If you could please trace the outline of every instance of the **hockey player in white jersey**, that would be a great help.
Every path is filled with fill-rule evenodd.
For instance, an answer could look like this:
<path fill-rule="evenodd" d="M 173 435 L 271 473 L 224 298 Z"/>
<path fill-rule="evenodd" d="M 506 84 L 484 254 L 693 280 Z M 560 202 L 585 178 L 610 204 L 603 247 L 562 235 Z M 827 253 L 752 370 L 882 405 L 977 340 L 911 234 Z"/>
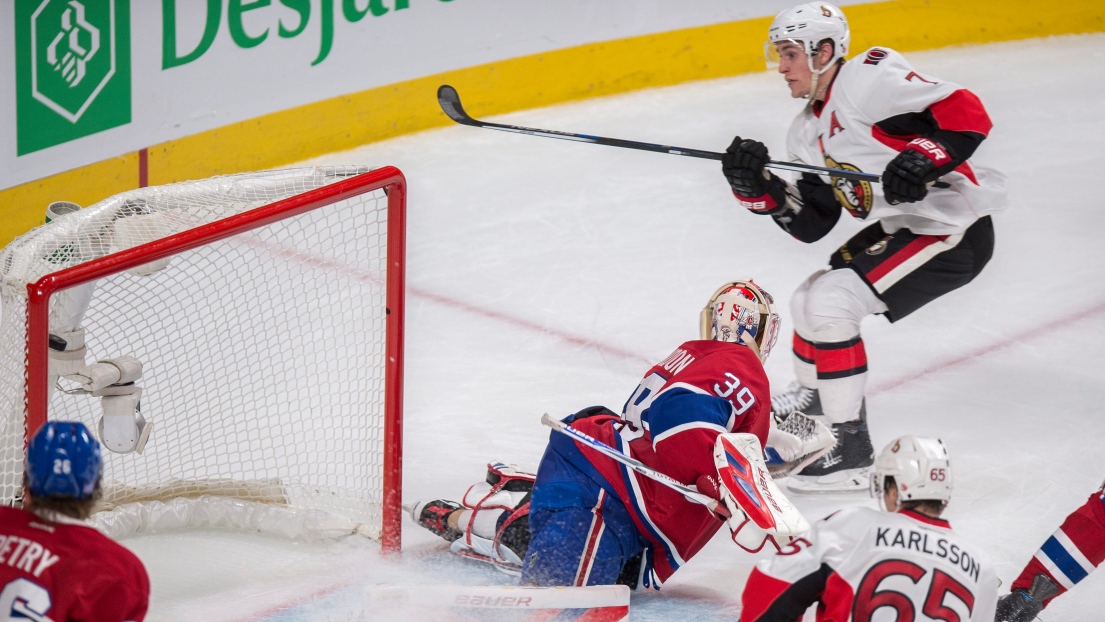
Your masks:
<path fill-rule="evenodd" d="M 998 585 L 993 565 L 981 550 L 958 537 L 940 516 L 951 497 L 953 474 L 945 446 L 939 439 L 905 436 L 890 443 L 876 459 L 870 483 L 871 494 L 879 498 L 885 512 L 859 506 L 842 510 L 814 524 L 808 536 L 769 559 L 759 562 L 748 579 L 742 595 L 741 622 L 786 622 L 800 620 L 809 606 L 818 602 L 818 620 L 837 622 L 868 622 L 875 619 L 930 621 L 993 621 Z M 885 617 L 874 617 L 879 609 Z"/>
<path fill-rule="evenodd" d="M 741 205 L 756 214 L 771 216 L 784 231 L 805 244 L 819 240 L 834 227 L 843 211 L 870 224 L 831 255 L 828 268 L 816 271 L 797 289 L 790 302 L 794 328 L 793 359 L 797 380 L 786 392 L 773 396 L 773 411 L 779 418 L 798 410 L 830 424 L 838 440 L 834 449 L 790 480 L 790 489 L 802 492 L 864 491 L 874 454 L 867 428 L 864 392 L 868 365 L 859 325 L 866 315 L 881 314 L 894 323 L 931 301 L 970 282 L 989 261 L 995 240 L 990 215 L 1005 209 L 1005 177 L 969 159 L 989 132 L 992 123 L 978 97 L 960 86 L 914 69 L 899 52 L 876 46 L 848 60 L 850 31 L 844 14 L 832 4 L 810 2 L 781 12 L 771 25 L 766 50 L 795 98 L 808 98 L 808 104 L 793 122 L 786 141 L 790 161 L 881 174 L 881 185 L 806 174 L 792 184 L 764 170 L 769 154 L 764 143 L 735 137 L 723 161 L 723 171 Z"/>

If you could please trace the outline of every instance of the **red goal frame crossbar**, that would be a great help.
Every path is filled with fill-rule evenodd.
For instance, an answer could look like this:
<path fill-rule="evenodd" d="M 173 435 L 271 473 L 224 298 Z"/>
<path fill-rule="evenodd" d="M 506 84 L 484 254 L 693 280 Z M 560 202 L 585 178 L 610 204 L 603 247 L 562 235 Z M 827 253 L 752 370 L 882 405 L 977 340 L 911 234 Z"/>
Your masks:
<path fill-rule="evenodd" d="M 401 543 L 402 427 L 404 321 L 405 312 L 406 179 L 398 168 L 387 166 L 152 242 L 107 255 L 101 258 L 47 275 L 28 285 L 27 330 L 27 370 L 25 442 L 48 420 L 48 380 L 49 304 L 51 296 L 57 292 L 184 252 L 375 190 L 384 189 L 387 195 L 386 318 L 383 493 L 382 549 L 387 552 L 398 552 Z"/>

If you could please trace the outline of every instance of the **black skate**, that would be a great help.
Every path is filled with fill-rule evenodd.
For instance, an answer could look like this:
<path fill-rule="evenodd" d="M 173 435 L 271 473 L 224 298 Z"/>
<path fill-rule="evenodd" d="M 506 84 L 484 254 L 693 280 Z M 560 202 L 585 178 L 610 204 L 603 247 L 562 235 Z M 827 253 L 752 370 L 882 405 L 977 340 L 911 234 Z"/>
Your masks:
<path fill-rule="evenodd" d="M 1043 608 L 1046 600 L 1057 593 L 1058 589 L 1045 574 L 1037 574 L 1034 578 L 1029 590 L 1018 589 L 999 599 L 997 606 L 995 622 L 1031 622 Z"/>
<path fill-rule="evenodd" d="M 854 421 L 832 424 L 831 428 L 836 439 L 836 445 L 827 453 L 791 478 L 788 487 L 791 491 L 802 493 L 822 493 L 865 492 L 869 490 L 869 474 L 874 461 L 874 451 L 870 438 L 866 418 L 865 401 L 860 409 L 860 418 Z"/>
<path fill-rule="evenodd" d="M 462 537 L 463 533 L 448 526 L 448 517 L 455 511 L 463 509 L 461 505 L 455 502 L 446 500 L 418 501 L 411 507 L 410 514 L 412 519 L 421 526 L 448 541 L 452 542 Z"/>
<path fill-rule="evenodd" d="M 793 380 L 787 388 L 785 392 L 771 397 L 771 412 L 778 422 L 783 422 L 792 413 L 799 412 L 811 417 L 817 417 L 823 415 L 819 394 L 817 390 L 808 388 Z"/>

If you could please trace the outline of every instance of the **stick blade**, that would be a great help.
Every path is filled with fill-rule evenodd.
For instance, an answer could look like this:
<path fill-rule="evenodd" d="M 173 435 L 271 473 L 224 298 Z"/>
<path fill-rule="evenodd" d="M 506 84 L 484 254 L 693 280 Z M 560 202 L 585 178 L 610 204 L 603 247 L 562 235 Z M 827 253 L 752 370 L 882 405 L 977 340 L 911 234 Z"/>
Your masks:
<path fill-rule="evenodd" d="M 588 620 L 610 622 L 628 622 L 630 610 L 630 590 L 625 585 L 579 587 L 477 586 L 434 584 L 384 584 L 367 587 L 363 593 L 364 611 L 392 619 L 428 619 L 456 621 L 497 620 L 504 622 L 537 622 L 551 620 Z"/>
<path fill-rule="evenodd" d="M 541 423 L 546 426 L 555 429 L 560 429 L 564 427 L 563 423 L 551 417 L 548 413 L 544 413 L 541 418 Z"/>
<path fill-rule="evenodd" d="M 459 124 L 470 125 L 476 125 L 475 121 L 464 111 L 459 94 L 455 88 L 449 85 L 441 85 L 437 92 L 437 96 L 439 105 L 443 111 L 450 119 Z"/>

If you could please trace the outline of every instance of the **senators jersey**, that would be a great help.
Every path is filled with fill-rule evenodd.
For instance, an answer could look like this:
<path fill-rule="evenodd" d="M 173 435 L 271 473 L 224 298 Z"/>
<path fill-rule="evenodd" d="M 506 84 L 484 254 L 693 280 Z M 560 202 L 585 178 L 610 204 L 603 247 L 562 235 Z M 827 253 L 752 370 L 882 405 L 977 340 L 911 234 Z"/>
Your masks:
<path fill-rule="evenodd" d="M 717 475 L 712 453 L 717 435 L 730 432 L 753 433 L 765 445 L 769 427 L 770 387 L 760 359 L 750 348 L 739 344 L 701 340 L 684 343 L 665 360 L 651 368 L 625 404 L 620 421 L 599 417 L 574 421 L 571 426 L 681 482 L 694 487 L 699 477 Z M 639 533 L 651 544 L 653 569 L 661 583 L 699 551 L 725 522 L 701 505 L 687 500 L 681 494 L 631 470 L 620 463 L 578 444 L 576 450 L 561 454 L 610 493 L 618 498 L 628 511 Z"/>
<path fill-rule="evenodd" d="M 916 71 L 899 53 L 887 48 L 874 48 L 840 66 L 823 101 L 806 107 L 791 124 L 787 139 L 788 156 L 795 162 L 881 174 L 908 142 L 920 137 L 935 137 L 951 150 L 951 159 L 960 163 L 930 188 L 926 198 L 918 202 L 892 205 L 883 197 L 881 184 L 832 178 L 833 193 L 843 209 L 860 220 L 879 219 L 888 234 L 903 228 L 918 234 L 945 236 L 961 232 L 980 217 L 1004 210 L 1006 200 L 1005 177 L 1000 172 L 966 160 L 991 130 L 991 121 L 977 96 L 960 86 Z"/>
<path fill-rule="evenodd" d="M 144 566 L 135 555 L 95 529 L 77 520 L 66 518 L 46 520 L 29 511 L 0 506 L 0 619 L 100 622 L 142 621 L 146 615 L 150 585 Z"/>
<path fill-rule="evenodd" d="M 776 622 L 800 620 L 810 604 L 818 603 L 817 622 L 869 622 L 875 620 L 986 622 L 994 621 L 998 584 L 993 565 L 981 550 L 958 539 L 947 522 L 907 510 L 895 513 L 883 512 L 863 507 L 853 507 L 836 513 L 814 524 L 808 535 L 770 559 L 759 562 L 748 579 L 742 597 L 741 622 Z"/>

